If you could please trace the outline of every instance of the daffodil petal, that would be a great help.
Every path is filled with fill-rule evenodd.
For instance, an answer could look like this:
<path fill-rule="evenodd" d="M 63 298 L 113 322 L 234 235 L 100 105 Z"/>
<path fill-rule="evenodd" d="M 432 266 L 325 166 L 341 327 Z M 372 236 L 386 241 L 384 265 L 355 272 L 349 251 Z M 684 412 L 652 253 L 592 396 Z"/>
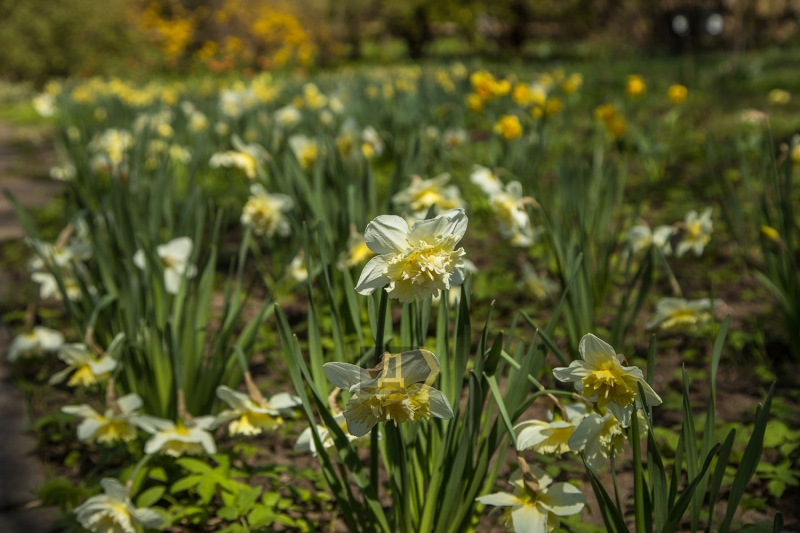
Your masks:
<path fill-rule="evenodd" d="M 370 375 L 366 370 L 351 364 L 336 362 L 323 364 L 323 370 L 326 377 L 331 383 L 344 390 L 350 391 L 353 386 L 360 384 L 371 379 Z"/>
<path fill-rule="evenodd" d="M 582 338 L 579 345 L 579 351 L 583 360 L 593 367 L 597 367 L 611 359 L 616 359 L 616 352 L 609 344 L 590 333 Z"/>
<path fill-rule="evenodd" d="M 584 496 L 578 488 L 568 483 L 557 483 L 550 486 L 545 493 L 540 495 L 538 502 L 541 506 L 559 516 L 568 516 L 580 512 L 585 505 L 586 501 Z"/>
<path fill-rule="evenodd" d="M 504 506 L 511 506 L 519 504 L 520 502 L 519 498 L 511 494 L 503 492 L 499 492 L 475 498 L 477 501 L 485 505 L 489 505 L 501 507 Z"/>
<path fill-rule="evenodd" d="M 376 254 L 398 253 L 408 248 L 407 233 L 408 235 L 408 226 L 405 220 L 401 217 L 394 215 L 380 215 L 370 222 L 365 229 L 364 235 L 367 246 Z"/>
<path fill-rule="evenodd" d="M 519 505 L 512 510 L 512 521 L 515 533 L 547 533 L 548 529 L 547 524 L 547 513 L 540 511 L 536 505 Z"/>

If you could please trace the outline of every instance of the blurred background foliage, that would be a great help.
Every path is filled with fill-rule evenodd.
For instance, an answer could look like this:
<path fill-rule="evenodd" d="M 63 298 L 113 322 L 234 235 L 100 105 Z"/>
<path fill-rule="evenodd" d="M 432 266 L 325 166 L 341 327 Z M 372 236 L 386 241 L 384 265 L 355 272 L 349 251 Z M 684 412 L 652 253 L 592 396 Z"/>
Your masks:
<path fill-rule="evenodd" d="M 227 72 L 237 69 L 279 69 L 285 67 L 333 66 L 356 59 L 388 59 L 485 54 L 504 56 L 527 54 L 546 58 L 556 53 L 596 59 L 631 50 L 673 53 L 712 48 L 740 51 L 768 45 L 787 44 L 800 40 L 800 0 L 409 0 L 400 2 L 391 0 L 115 0 L 0 0 L 0 77 L 41 83 L 53 77 L 146 73 L 157 69 L 180 72 Z M 712 14 L 722 23 L 713 36 L 706 27 Z M 684 16 L 685 30 L 675 31 L 675 15 Z M 582 44 L 559 48 L 560 44 L 577 42 Z"/>

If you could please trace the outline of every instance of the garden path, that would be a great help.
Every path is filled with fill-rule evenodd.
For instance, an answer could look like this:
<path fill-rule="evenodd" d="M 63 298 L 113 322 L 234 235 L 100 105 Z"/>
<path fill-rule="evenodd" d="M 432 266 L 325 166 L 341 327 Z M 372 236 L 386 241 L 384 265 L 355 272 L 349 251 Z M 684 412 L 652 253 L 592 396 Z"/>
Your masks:
<path fill-rule="evenodd" d="M 22 393 L 15 384 L 11 369 L 4 358 L 0 358 L 0 447 L 0 531 L 10 533 L 45 533 L 51 530 L 58 513 L 51 508 L 36 508 L 35 493 L 45 480 L 43 464 L 33 455 L 35 440 L 25 432 L 29 422 L 25 407 L 26 403 Z M 57 194 L 61 187 L 58 183 L 29 177 L 43 174 L 53 158 L 53 148 L 42 142 L 29 143 L 19 137 L 20 131 L 17 127 L 0 122 L 0 191 L 7 189 L 25 207 L 42 207 Z M 24 234 L 11 205 L 4 195 L 0 195 L 0 242 L 22 238 Z M 10 332 L 0 322 L 0 352 L 4 353 L 11 337 Z M 0 287 L 10 282 L 8 275 L 0 269 Z"/>

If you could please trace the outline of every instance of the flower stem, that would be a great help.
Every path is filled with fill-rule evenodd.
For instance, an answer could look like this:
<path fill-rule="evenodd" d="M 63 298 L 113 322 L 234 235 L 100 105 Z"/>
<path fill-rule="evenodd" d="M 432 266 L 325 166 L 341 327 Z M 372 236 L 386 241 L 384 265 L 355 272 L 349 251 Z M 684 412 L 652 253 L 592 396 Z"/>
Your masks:
<path fill-rule="evenodd" d="M 385 322 L 388 304 L 388 293 L 382 288 L 380 298 L 377 319 L 376 321 L 377 325 L 375 333 L 375 345 L 374 360 L 376 366 L 381 363 L 384 349 L 384 340 Z"/>

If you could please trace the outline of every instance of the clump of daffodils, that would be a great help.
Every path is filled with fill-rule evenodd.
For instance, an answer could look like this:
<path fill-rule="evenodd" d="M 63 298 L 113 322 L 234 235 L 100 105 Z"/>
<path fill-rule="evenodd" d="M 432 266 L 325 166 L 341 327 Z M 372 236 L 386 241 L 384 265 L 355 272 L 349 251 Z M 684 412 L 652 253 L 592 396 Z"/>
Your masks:
<path fill-rule="evenodd" d="M 349 433 L 357 437 L 365 435 L 379 422 L 393 422 L 397 424 L 427 420 L 433 417 L 447 419 L 453 418 L 452 408 L 443 393 L 431 386 L 439 372 L 439 361 L 433 353 L 420 349 L 393 355 L 386 354 L 378 367 L 369 370 L 345 363 L 326 363 L 322 368 L 329 381 L 343 390 L 349 391 L 352 395 L 346 406 L 344 415 Z"/>
<path fill-rule="evenodd" d="M 57 384 L 62 382 L 70 375 L 67 385 L 71 387 L 88 387 L 107 380 L 111 372 L 117 367 L 118 362 L 108 354 L 98 355 L 83 343 L 65 344 L 59 348 L 58 357 L 67 364 L 67 368 L 53 375 L 49 380 L 49 384 Z"/>
<path fill-rule="evenodd" d="M 713 230 L 713 223 L 711 219 L 712 208 L 708 206 L 700 216 L 696 211 L 692 210 L 688 212 L 682 225 L 684 232 L 681 241 L 677 244 L 676 255 L 680 257 L 690 250 L 697 256 L 701 255 L 705 247 L 711 239 L 711 234 Z"/>
<path fill-rule="evenodd" d="M 140 428 L 153 436 L 145 443 L 144 450 L 145 454 L 154 454 L 158 453 L 173 457 L 179 457 L 185 455 L 201 455 L 205 453 L 210 455 L 216 453 L 216 445 L 211 430 L 215 427 L 216 417 L 212 416 L 195 417 L 188 422 L 180 419 L 176 422 L 147 415 L 135 417 L 134 423 Z"/>
<path fill-rule="evenodd" d="M 83 442 L 95 442 L 103 444 L 111 444 L 119 441 L 128 442 L 134 440 L 137 435 L 137 429 L 132 419 L 138 415 L 138 410 L 143 404 L 141 397 L 134 393 L 130 393 L 115 400 L 114 405 L 106 409 L 103 414 L 98 413 L 95 409 L 86 404 L 62 407 L 62 412 L 82 418 L 82 422 L 78 425 L 77 432 L 78 439 Z"/>
<path fill-rule="evenodd" d="M 665 256 L 672 254 L 672 248 L 670 243 L 670 239 L 677 231 L 673 226 L 663 225 L 656 227 L 654 231 L 646 224 L 640 224 L 629 229 L 627 233 L 627 245 L 631 253 L 636 254 L 653 246 L 660 250 Z"/>
<path fill-rule="evenodd" d="M 244 207 L 241 217 L 242 224 L 252 229 L 255 235 L 263 235 L 270 237 L 276 234 L 285 237 L 291 233 L 291 226 L 285 214 L 294 207 L 294 201 L 290 196 L 278 193 L 270 195 L 261 184 L 255 183 L 250 186 L 251 195 Z"/>
<path fill-rule="evenodd" d="M 504 516 L 504 522 L 509 531 L 520 533 L 547 533 L 558 526 L 558 517 L 571 515 L 579 513 L 585 505 L 585 498 L 578 488 L 567 483 L 553 483 L 553 478 L 539 468 L 526 465 L 515 471 L 508 482 L 513 486 L 513 493 L 500 492 L 475 498 L 479 503 L 508 508 Z"/>
<path fill-rule="evenodd" d="M 166 244 L 157 246 L 156 251 L 162 265 L 165 287 L 168 293 L 177 294 L 184 276 L 188 278 L 193 277 L 196 273 L 196 267 L 187 263 L 192 254 L 193 246 L 192 238 L 186 237 L 180 237 L 170 241 Z M 144 250 L 139 249 L 133 256 L 133 263 L 142 270 L 147 270 L 147 263 Z"/>
<path fill-rule="evenodd" d="M 302 404 L 299 397 L 286 393 L 277 393 L 267 400 L 253 387 L 251 394 L 245 394 L 231 389 L 223 385 L 217 388 L 217 396 L 230 407 L 217 415 L 217 424 L 222 424 L 228 422 L 228 431 L 231 436 L 238 435 L 253 436 L 258 435 L 265 431 L 273 431 L 283 424 L 283 416 L 291 414 L 294 408 Z"/>
<path fill-rule="evenodd" d="M 117 480 L 112 478 L 104 478 L 100 482 L 104 492 L 90 498 L 74 510 L 78 521 L 83 527 L 94 533 L 135 533 L 137 525 L 150 529 L 156 529 L 161 527 L 163 520 L 159 514 L 148 508 L 135 508 L 128 494 L 128 489 Z"/>
<path fill-rule="evenodd" d="M 7 354 L 7 361 L 13 362 L 21 358 L 30 358 L 42 356 L 46 353 L 51 353 L 57 351 L 64 343 L 64 335 L 59 331 L 40 326 L 35 326 L 29 331 L 16 336 L 9 347 Z"/>
<path fill-rule="evenodd" d="M 437 214 L 444 211 L 462 207 L 463 203 L 460 192 L 457 186 L 448 184 L 450 177 L 446 172 L 430 179 L 423 179 L 418 176 L 412 176 L 410 185 L 397 193 L 392 197 L 392 202 L 402 207 L 417 219 L 423 219 L 432 207 Z"/>
<path fill-rule="evenodd" d="M 463 257 L 465 253 L 464 248 L 455 248 L 466 232 L 468 219 L 463 209 L 452 209 L 432 219 L 415 222 L 410 228 L 402 217 L 391 215 L 380 215 L 367 225 L 364 236 L 367 245 L 376 255 L 365 265 L 355 289 L 361 294 L 367 295 L 384 286 L 390 297 L 405 303 L 413 301 L 415 297 L 424 300 L 454 286 L 460 285 L 465 279 L 467 266 Z"/>
<path fill-rule="evenodd" d="M 268 160 L 270 156 L 266 149 L 257 143 L 245 144 L 238 135 L 233 135 L 231 140 L 234 150 L 214 153 L 209 161 L 210 168 L 237 168 L 248 178 L 253 180 L 259 177 L 263 179 L 266 175 L 262 166 L 264 162 Z"/>
<path fill-rule="evenodd" d="M 110 170 L 119 170 L 125 160 L 127 152 L 132 148 L 135 142 L 131 133 L 125 130 L 113 129 L 109 129 L 104 132 L 96 136 L 89 144 L 89 149 L 104 159 L 107 163 Z"/>
<path fill-rule="evenodd" d="M 647 405 L 652 406 L 661 404 L 662 400 L 645 380 L 641 370 L 634 366 L 624 366 L 611 346 L 592 334 L 587 334 L 580 340 L 579 349 L 581 359 L 572 361 L 569 366 L 553 369 L 554 376 L 560 381 L 574 383 L 575 389 L 590 401 L 594 401 L 601 408 L 606 407 L 625 427 L 629 425 L 634 402 L 640 402 L 638 386 L 641 385 L 646 397 Z"/>
<path fill-rule="evenodd" d="M 689 300 L 682 298 L 663 298 L 657 303 L 655 316 L 648 324 L 648 329 L 652 329 L 657 327 L 661 330 L 685 330 L 696 329 L 707 323 L 711 318 L 715 307 L 721 304 L 721 300 L 712 300 L 708 298 L 693 300 Z"/>

